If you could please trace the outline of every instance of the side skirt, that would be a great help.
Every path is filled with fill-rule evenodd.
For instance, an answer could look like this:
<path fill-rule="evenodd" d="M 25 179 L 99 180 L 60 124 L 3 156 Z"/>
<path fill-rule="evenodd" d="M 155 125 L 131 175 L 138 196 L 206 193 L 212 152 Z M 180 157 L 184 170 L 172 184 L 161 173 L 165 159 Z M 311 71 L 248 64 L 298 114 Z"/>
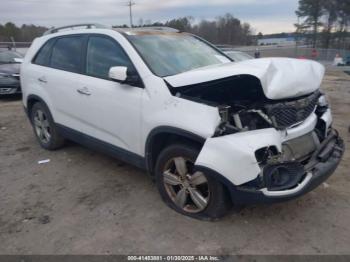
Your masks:
<path fill-rule="evenodd" d="M 56 123 L 57 128 L 59 133 L 64 137 L 75 142 L 97 151 L 104 153 L 127 163 L 135 166 L 141 169 L 146 170 L 146 163 L 145 158 L 134 153 L 113 145 L 100 140 L 67 127 Z"/>

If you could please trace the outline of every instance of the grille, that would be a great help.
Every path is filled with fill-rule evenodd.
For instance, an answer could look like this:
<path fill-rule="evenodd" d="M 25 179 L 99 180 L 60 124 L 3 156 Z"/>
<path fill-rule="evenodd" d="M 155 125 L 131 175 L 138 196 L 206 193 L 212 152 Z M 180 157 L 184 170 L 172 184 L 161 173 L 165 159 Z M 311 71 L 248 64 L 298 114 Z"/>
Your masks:
<path fill-rule="evenodd" d="M 278 129 L 284 129 L 304 121 L 305 119 L 309 117 L 314 110 L 317 104 L 320 95 L 318 91 L 309 96 L 304 98 L 293 101 L 269 105 L 266 107 L 268 115 L 272 121 L 274 126 Z"/>

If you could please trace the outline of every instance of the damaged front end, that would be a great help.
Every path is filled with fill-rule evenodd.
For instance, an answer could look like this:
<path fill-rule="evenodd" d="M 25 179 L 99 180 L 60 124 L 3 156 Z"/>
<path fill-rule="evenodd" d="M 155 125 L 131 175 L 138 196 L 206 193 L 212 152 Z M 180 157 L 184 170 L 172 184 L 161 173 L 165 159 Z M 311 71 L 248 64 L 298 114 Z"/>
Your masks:
<path fill-rule="evenodd" d="M 224 177 L 225 182 L 233 185 L 232 190 L 233 200 L 242 203 L 247 203 L 265 201 L 274 201 L 292 198 L 303 194 L 311 190 L 327 179 L 334 171 L 340 162 L 344 149 L 344 145 L 336 130 L 331 127 L 332 121 L 330 109 L 318 101 L 323 101 L 323 97 L 315 93 L 309 96 L 293 102 L 289 101 L 275 104 L 267 104 L 262 108 L 251 110 L 228 113 L 229 108 L 225 108 L 226 112 L 222 113 L 224 119 L 228 116 L 228 121 L 224 120 L 218 128 L 215 136 L 207 140 L 196 162 L 197 169 Z M 278 107 L 278 114 L 273 110 Z M 317 101 L 314 105 L 315 97 L 317 97 Z"/>
<path fill-rule="evenodd" d="M 311 190 L 327 179 L 334 171 L 340 162 L 344 149 L 344 144 L 337 131 L 332 128 L 332 118 L 330 109 L 323 94 L 319 90 L 314 88 L 308 92 L 296 97 L 292 96 L 281 99 L 272 99 L 267 97 L 266 90 L 262 85 L 262 80 L 253 75 L 241 74 L 207 82 L 170 89 L 176 96 L 218 107 L 221 118 L 221 123 L 217 128 L 213 137 L 207 139 L 195 163 L 197 169 L 206 173 L 214 175 L 226 183 L 231 191 L 233 201 L 237 203 L 250 203 L 285 200 L 299 196 Z"/>

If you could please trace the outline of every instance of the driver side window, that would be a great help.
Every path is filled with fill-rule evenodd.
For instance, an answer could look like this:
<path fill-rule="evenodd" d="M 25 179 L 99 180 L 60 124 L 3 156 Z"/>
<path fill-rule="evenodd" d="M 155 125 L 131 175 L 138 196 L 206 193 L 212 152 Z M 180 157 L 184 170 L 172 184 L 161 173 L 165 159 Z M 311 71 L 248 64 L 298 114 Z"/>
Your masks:
<path fill-rule="evenodd" d="M 133 72 L 136 71 L 129 58 L 125 53 L 121 46 L 113 40 L 105 37 L 97 36 L 90 36 L 88 42 L 87 48 L 86 67 L 86 74 L 92 76 L 100 78 L 108 79 L 108 75 L 110 67 L 119 66 L 123 66 L 127 67 L 129 72 Z"/>

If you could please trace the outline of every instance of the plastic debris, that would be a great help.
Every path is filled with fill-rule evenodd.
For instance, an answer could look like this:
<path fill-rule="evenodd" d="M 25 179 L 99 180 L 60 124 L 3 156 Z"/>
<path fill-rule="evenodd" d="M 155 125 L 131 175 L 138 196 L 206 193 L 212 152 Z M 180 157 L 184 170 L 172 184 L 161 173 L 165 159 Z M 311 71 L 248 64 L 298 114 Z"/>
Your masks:
<path fill-rule="evenodd" d="M 42 160 L 38 161 L 38 164 L 45 164 L 50 162 L 50 159 L 44 159 L 46 160 Z"/>

